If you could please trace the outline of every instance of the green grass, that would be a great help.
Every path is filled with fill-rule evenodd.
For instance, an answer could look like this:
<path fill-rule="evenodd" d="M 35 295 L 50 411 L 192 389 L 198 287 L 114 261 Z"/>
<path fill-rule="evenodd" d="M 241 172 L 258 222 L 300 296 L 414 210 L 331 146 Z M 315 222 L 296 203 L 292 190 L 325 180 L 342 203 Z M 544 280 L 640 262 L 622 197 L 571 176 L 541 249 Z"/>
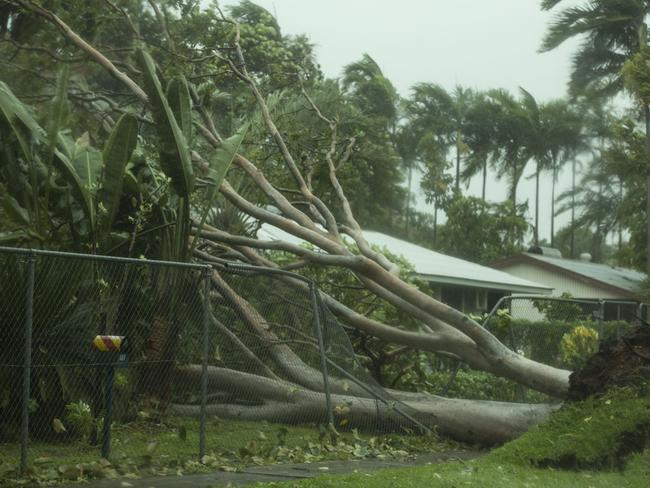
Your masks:
<path fill-rule="evenodd" d="M 650 396 L 646 385 L 638 387 L 615 388 L 605 394 L 589 398 L 583 402 L 566 404 L 545 422 L 533 428 L 517 439 L 491 453 L 490 457 L 498 461 L 541 467 L 545 466 L 573 469 L 623 469 L 630 453 L 642 450 L 650 436 Z"/>
<path fill-rule="evenodd" d="M 650 397 L 647 384 L 641 384 L 636 387 L 615 388 L 603 395 L 593 397 L 578 403 L 567 403 L 546 421 L 515 440 L 493 451 L 482 458 L 467 462 L 450 462 L 445 464 L 398 470 L 390 470 L 364 474 L 324 477 L 281 485 L 286 488 L 365 487 L 371 488 L 452 487 L 479 487 L 483 488 L 534 487 L 645 487 L 650 485 L 650 411 Z M 257 486 L 280 486 L 271 483 Z"/>
<path fill-rule="evenodd" d="M 562 487 L 573 488 L 617 487 L 646 488 L 650 479 L 650 451 L 643 454 L 638 454 L 633 456 L 625 472 L 610 472 L 566 471 L 525 467 L 520 465 L 500 463 L 488 457 L 467 462 L 451 462 L 439 465 L 338 476 L 326 476 L 295 482 L 258 484 L 253 486 L 264 487 L 303 488 L 415 488 L 419 487 L 450 488 L 470 487 L 483 488 L 558 488 Z"/>
<path fill-rule="evenodd" d="M 143 421 L 114 426 L 112 433 L 111 465 L 100 460 L 99 446 L 91 446 L 81 439 L 54 443 L 34 442 L 29 445 L 30 477 L 34 482 L 51 483 L 80 478 L 164 475 L 221 470 L 237 470 L 247 465 L 296 462 L 309 462 L 334 459 L 385 458 L 402 458 L 425 452 L 434 452 L 460 448 L 457 444 L 442 441 L 433 436 L 392 435 L 376 436 L 353 432 L 340 432 L 336 446 L 330 445 L 330 435 L 313 425 L 286 427 L 278 424 L 228 421 L 215 418 L 210 419 L 207 430 L 207 454 L 202 463 L 198 459 L 198 422 L 193 419 L 169 418 L 163 422 Z M 15 444 L 0 444 L 0 486 L 18 478 L 19 447 Z"/>

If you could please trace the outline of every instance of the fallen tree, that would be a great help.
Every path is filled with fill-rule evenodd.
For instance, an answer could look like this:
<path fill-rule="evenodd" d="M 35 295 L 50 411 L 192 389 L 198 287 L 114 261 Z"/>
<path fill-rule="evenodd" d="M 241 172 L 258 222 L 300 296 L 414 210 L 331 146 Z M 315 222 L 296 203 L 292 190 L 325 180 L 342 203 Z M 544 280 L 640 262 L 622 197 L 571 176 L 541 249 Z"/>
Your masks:
<path fill-rule="evenodd" d="M 266 378 L 228 369 L 209 367 L 208 380 L 210 387 L 224 393 L 220 402 L 211 403 L 207 408 L 208 413 L 222 418 L 257 421 L 265 420 L 282 423 L 297 423 L 326 422 L 327 416 L 324 394 L 300 387 L 294 383 Z M 415 412 L 415 419 L 425 425 L 439 425 L 441 432 L 456 439 L 472 443 L 493 444 L 512 440 L 527 430 L 532 424 L 540 421 L 557 408 L 553 406 L 453 399 L 430 395 L 422 395 L 418 398 L 403 402 Z M 416 429 L 413 423 L 403 417 L 395 409 L 378 407 L 375 399 L 351 395 L 335 394 L 332 398 L 338 420 L 345 419 L 350 427 L 381 429 L 390 426 L 397 430 L 403 428 Z M 201 374 L 201 367 L 190 366 L 177 370 L 177 380 L 187 385 L 198 385 Z M 175 414 L 199 417 L 200 406 L 173 404 L 171 408 Z"/>
<path fill-rule="evenodd" d="M 131 67 L 131 50 L 125 54 L 129 75 L 51 10 L 28 0 L 15 1 L 27 14 L 55 26 L 66 41 L 112 76 L 131 95 L 129 110 L 152 114 L 140 118 L 158 129 L 161 165 L 179 199 L 174 221 L 164 224 L 183 230 L 175 235 L 179 259 L 190 251 L 207 262 L 224 255 L 250 265 L 277 267 L 261 253 L 267 250 L 277 250 L 295 256 L 294 266 L 309 263 L 346 269 L 374 296 L 419 321 L 419 331 L 406 330 L 371 319 L 321 292 L 322 303 L 345 324 L 388 342 L 461 360 L 474 368 L 485 370 L 560 399 L 567 396 L 570 372 L 539 363 L 512 351 L 470 317 L 438 301 L 400 278 L 399 267 L 367 243 L 339 177 L 349 159 L 355 140 L 339 140 L 339 123 L 334 116 L 326 116 L 311 98 L 307 86 L 300 90 L 306 107 L 320 119 L 329 147 L 318 163 L 325 172 L 336 204 L 327 206 L 313 188 L 314 169 L 299 164 L 278 128 L 255 76 L 249 73 L 241 44 L 239 26 L 222 15 L 216 20 L 227 33 L 228 45 L 210 48 L 209 58 L 217 60 L 249 88 L 268 136 L 259 143 L 274 144 L 292 181 L 292 188 L 284 188 L 267 176 L 262 168 L 246 157 L 240 149 L 241 135 L 225 138 L 216 130 L 212 114 L 206 109 L 196 87 L 181 77 L 179 90 L 165 95 L 152 58 L 141 47 L 134 53 L 139 67 Z M 323 381 L 321 373 L 307 365 L 269 329 L 265 315 L 229 286 L 215 270 L 212 276 L 213 292 L 225 297 L 249 329 L 265 346 L 274 368 L 260 367 L 262 377 L 225 370 L 211 370 L 210 376 L 225 392 L 234 391 L 238 379 L 265 401 L 252 406 L 216 402 L 208 407 L 212 413 L 240 418 L 285 420 L 291 414 L 294 421 L 324 418 Z M 421 421 L 461 439 L 493 443 L 512 438 L 547 415 L 555 407 L 451 400 L 423 394 L 390 392 L 418 412 Z M 257 221 L 273 225 L 313 246 L 309 248 L 282 241 L 261 241 L 250 235 L 240 235 L 206 224 L 204 218 L 193 221 L 193 239 L 189 239 L 190 212 L 188 203 L 194 190 L 195 173 L 203 174 L 202 183 L 208 190 L 208 206 L 214 204 L 209 184 L 217 186 L 222 196 L 240 212 Z M 332 384 L 335 401 L 349 406 L 349 416 L 357 423 L 376 421 L 377 411 L 362 390 L 345 388 L 333 377 Z M 223 177 L 231 163 L 264 197 L 263 205 L 246 197 Z M 151 336 L 158 338 L 161 350 L 170 351 L 178 343 L 174 326 L 159 330 L 152 324 Z M 201 67 L 200 62 L 178 53 L 165 21 L 157 25 L 172 54 L 180 61 Z M 210 161 L 227 160 L 218 169 L 222 178 L 205 176 Z M 126 110 L 117 104 L 108 104 L 99 112 L 104 122 L 107 114 Z M 187 367 L 176 376 L 180 382 L 196 375 L 196 367 Z M 197 412 L 194 405 L 174 405 L 175 412 L 191 414 Z M 237 345 L 247 357 L 256 357 L 256 353 L 240 341 Z M 285 389 L 301 388 L 303 392 L 287 399 Z M 201 136 L 201 143 L 191 143 L 194 127 Z M 125 21 L 133 28 L 127 10 L 121 9 Z M 286 277 L 295 286 L 304 287 L 308 284 Z M 396 413 L 383 413 L 397 423 Z M 196 205 L 195 214 L 202 214 L 201 205 Z M 353 252 L 347 244 L 352 241 L 357 251 Z"/>

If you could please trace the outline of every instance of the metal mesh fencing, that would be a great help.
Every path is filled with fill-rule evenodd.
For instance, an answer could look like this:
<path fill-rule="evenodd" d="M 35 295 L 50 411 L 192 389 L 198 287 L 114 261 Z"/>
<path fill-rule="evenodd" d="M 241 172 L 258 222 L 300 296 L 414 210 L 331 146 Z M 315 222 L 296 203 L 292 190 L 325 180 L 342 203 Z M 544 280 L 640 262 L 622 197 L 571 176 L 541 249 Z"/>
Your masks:
<path fill-rule="evenodd" d="M 217 456 L 215 440 L 227 422 L 270 422 L 312 425 L 335 443 L 337 429 L 362 428 L 375 432 L 428 430 L 413 418 L 418 414 L 390 396 L 358 362 L 345 332 L 323 304 L 313 283 L 295 274 L 243 266 L 168 263 L 0 248 L 0 327 L 5 347 L 0 349 L 0 448 L 9 446 L 10 461 L 27 469 L 30 445 L 41 455 L 72 456 L 79 462 L 108 458 L 127 464 L 165 466 L 164 471 L 184 464 L 185 460 Z M 70 478 L 79 474 L 77 465 L 70 468 Z"/>
<path fill-rule="evenodd" d="M 503 297 L 482 320 L 482 325 L 512 350 L 532 360 L 563 369 L 577 370 L 598 350 L 601 341 L 618 337 L 630 328 L 647 319 L 648 304 L 621 300 L 597 300 L 542 296 L 519 295 Z M 517 401 L 546 402 L 551 400 L 545 395 L 531 391 L 513 382 L 474 370 L 459 362 L 439 361 L 438 375 L 442 375 L 444 384 L 438 393 L 444 395 L 502 401 Z"/>
<path fill-rule="evenodd" d="M 484 322 L 485 327 L 512 349 L 534 360 L 557 367 L 572 368 L 577 366 L 596 350 L 600 341 L 621 335 L 625 330 L 639 324 L 644 312 L 644 304 L 629 301 L 580 299 L 542 296 L 511 296 L 502 298 L 490 313 Z"/>
<path fill-rule="evenodd" d="M 201 329 L 202 302 L 199 290 L 201 271 L 195 267 L 154 266 L 149 263 L 40 253 L 18 254 L 6 252 L 0 254 L 0 331 L 9 344 L 0 351 L 0 442 L 14 442 L 21 438 L 21 464 L 24 469 L 27 463 L 26 441 L 56 445 L 82 438 L 88 439 L 89 450 L 118 458 L 131 458 L 134 453 L 127 436 L 118 436 L 110 443 L 112 423 L 110 417 L 124 423 L 137 419 L 144 405 L 163 408 L 175 395 L 173 377 L 175 365 L 193 354 L 191 341 Z M 160 446 L 159 455 L 173 455 Z M 189 338 L 180 341 L 181 329 Z"/>

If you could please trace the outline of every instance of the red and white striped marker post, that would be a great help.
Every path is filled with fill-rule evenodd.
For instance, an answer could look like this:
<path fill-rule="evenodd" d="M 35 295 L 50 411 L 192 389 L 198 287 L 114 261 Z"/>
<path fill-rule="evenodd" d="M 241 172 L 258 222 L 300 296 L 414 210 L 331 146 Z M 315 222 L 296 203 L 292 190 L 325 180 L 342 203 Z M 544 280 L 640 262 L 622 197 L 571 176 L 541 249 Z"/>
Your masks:
<path fill-rule="evenodd" d="M 97 335 L 92 342 L 92 348 L 100 354 L 107 354 L 109 359 L 106 364 L 105 393 L 105 410 L 103 427 L 102 432 L 102 443 L 101 454 L 103 458 L 108 459 L 110 452 L 110 444 L 111 440 L 110 429 L 112 421 L 113 388 L 115 371 L 115 367 L 125 367 L 128 365 L 127 342 L 125 336 L 105 335 Z"/>

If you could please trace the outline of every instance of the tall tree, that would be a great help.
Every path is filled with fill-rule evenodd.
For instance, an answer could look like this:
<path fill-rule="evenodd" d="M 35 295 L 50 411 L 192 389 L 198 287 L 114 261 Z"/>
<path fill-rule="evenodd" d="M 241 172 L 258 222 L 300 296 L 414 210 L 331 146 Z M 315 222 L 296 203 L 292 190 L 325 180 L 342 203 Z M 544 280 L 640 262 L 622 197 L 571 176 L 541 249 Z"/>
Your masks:
<path fill-rule="evenodd" d="M 638 96 L 639 104 L 645 125 L 647 162 L 645 171 L 646 187 L 646 232 L 648 245 L 646 251 L 647 270 L 650 275 L 650 197 L 650 156 L 650 101 L 642 88 L 644 79 L 648 81 L 646 63 L 648 59 L 647 46 L 648 41 L 647 18 L 650 13 L 650 2 L 646 0 L 592 0 L 576 6 L 569 6 L 560 11 L 549 27 L 542 45 L 542 51 L 548 51 L 556 48 L 570 38 L 581 37 L 583 41 L 574 57 L 570 86 L 571 91 L 576 94 L 586 91 L 611 96 L 623 90 L 625 77 L 629 89 Z M 551 10 L 563 0 L 544 0 L 541 7 L 545 10 Z M 627 62 L 627 70 L 623 70 Z"/>
<path fill-rule="evenodd" d="M 467 151 L 466 137 L 467 115 L 472 106 L 476 93 L 470 89 L 458 86 L 451 92 L 447 92 L 444 88 L 439 85 L 431 83 L 418 83 L 412 89 L 412 93 L 406 103 L 406 112 L 414 130 L 423 138 L 430 139 L 429 144 L 434 141 L 442 152 L 452 151 L 455 162 L 455 174 L 454 183 L 457 190 L 459 190 L 462 157 Z"/>
<path fill-rule="evenodd" d="M 494 121 L 499 111 L 499 107 L 484 93 L 478 92 L 466 114 L 465 135 L 465 142 L 469 150 L 465 159 L 465 163 L 460 177 L 467 182 L 477 174 L 481 174 L 482 182 L 482 190 L 481 197 L 484 202 L 486 201 L 487 182 L 488 168 L 496 166 L 499 156 L 499 147 L 496 128 Z"/>

